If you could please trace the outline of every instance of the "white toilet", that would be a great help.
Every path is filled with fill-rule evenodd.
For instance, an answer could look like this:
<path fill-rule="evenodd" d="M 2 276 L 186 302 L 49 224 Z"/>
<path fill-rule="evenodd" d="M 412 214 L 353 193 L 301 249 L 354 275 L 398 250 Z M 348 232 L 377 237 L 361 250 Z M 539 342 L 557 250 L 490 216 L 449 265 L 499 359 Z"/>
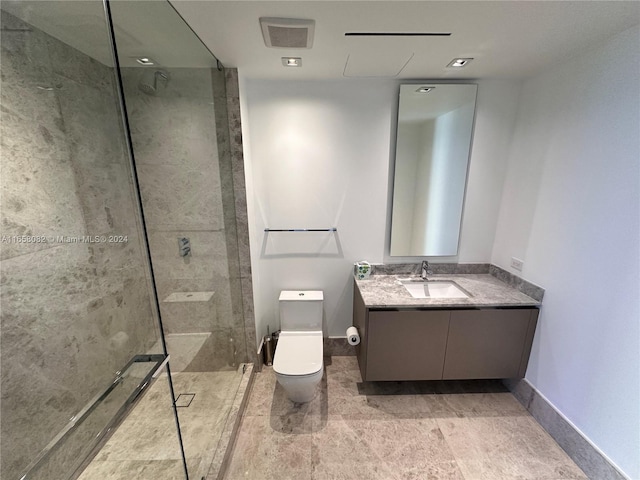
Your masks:
<path fill-rule="evenodd" d="M 284 389 L 289 399 L 294 402 L 299 403 L 309 402 L 315 395 L 317 386 L 321 380 L 323 373 L 323 337 L 322 333 L 323 291 L 282 291 L 279 298 L 280 322 L 281 331 L 277 345 L 273 363 L 273 368 L 278 382 Z"/>

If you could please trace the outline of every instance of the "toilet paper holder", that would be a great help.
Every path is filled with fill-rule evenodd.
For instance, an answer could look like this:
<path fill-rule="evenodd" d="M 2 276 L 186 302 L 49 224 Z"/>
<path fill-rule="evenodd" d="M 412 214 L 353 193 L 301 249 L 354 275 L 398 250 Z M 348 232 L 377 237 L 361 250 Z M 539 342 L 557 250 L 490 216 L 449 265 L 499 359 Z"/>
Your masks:
<path fill-rule="evenodd" d="M 361 339 L 358 331 L 356 327 L 352 326 L 347 329 L 346 333 L 347 337 L 347 340 L 350 345 L 355 346 L 359 344 Z"/>

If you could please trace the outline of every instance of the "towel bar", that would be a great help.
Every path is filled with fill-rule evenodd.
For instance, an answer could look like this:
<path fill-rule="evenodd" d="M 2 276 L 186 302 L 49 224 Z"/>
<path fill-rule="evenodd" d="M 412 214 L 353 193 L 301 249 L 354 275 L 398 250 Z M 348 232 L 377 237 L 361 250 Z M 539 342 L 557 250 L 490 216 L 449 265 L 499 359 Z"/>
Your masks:
<path fill-rule="evenodd" d="M 265 228 L 264 231 L 267 232 L 337 232 L 337 228 L 335 227 L 331 227 L 333 228 L 317 229 L 275 229 Z"/>

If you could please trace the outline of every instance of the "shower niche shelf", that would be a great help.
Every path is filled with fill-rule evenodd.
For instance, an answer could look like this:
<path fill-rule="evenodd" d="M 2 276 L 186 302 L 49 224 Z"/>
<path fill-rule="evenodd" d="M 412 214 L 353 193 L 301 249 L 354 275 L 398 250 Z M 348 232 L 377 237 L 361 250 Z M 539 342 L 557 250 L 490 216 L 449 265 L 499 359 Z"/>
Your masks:
<path fill-rule="evenodd" d="M 200 292 L 173 292 L 162 301 L 165 303 L 192 302 L 207 302 L 211 300 L 215 292 L 213 291 L 202 291 Z"/>

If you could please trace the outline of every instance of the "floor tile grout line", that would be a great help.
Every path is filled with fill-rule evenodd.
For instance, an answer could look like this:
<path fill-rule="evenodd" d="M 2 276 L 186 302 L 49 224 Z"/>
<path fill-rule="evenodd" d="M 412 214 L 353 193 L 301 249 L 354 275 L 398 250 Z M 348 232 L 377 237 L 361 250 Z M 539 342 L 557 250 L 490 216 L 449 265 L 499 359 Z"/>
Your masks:
<path fill-rule="evenodd" d="M 455 464 L 463 479 L 466 480 L 476 480 L 465 475 L 464 471 L 459 461 L 458 457 L 453 450 L 449 442 L 443 432 L 440 423 L 441 419 L 436 418 L 435 421 L 441 436 L 442 436 L 443 441 L 452 457 Z"/>
<path fill-rule="evenodd" d="M 458 419 L 465 419 L 471 421 L 477 419 L 518 418 L 532 418 L 532 424 L 537 424 L 536 420 L 526 410 L 517 412 L 508 410 L 501 412 L 498 410 L 506 405 L 499 404 L 496 411 L 480 412 L 465 412 L 461 415 L 455 415 L 451 414 L 446 417 L 441 417 L 436 414 L 420 417 L 434 421 L 443 440 L 450 458 L 454 461 L 457 468 L 461 475 L 467 480 L 472 480 L 468 473 L 465 475 L 460 464 L 460 458 L 454 454 L 454 451 L 449 441 L 444 435 L 442 427 L 447 418 Z M 305 417 L 319 417 L 319 413 L 312 411 L 305 411 L 295 412 L 289 411 L 280 415 L 272 413 L 273 403 L 277 386 L 275 381 L 271 386 L 267 383 L 273 381 L 266 376 L 263 378 L 266 383 L 267 394 L 272 397 L 265 402 L 255 402 L 252 406 L 271 409 L 263 415 L 254 415 L 254 417 L 269 417 L 273 416 L 286 417 L 299 414 Z M 329 409 L 333 398 L 330 389 L 330 378 L 335 375 L 339 376 L 342 375 L 349 376 L 350 369 L 343 367 L 332 372 L 328 367 L 326 376 L 327 380 L 325 395 L 328 395 L 327 402 L 329 403 L 326 418 L 334 416 L 344 422 L 348 422 L 349 415 L 344 412 L 336 412 L 329 414 Z M 378 421 L 389 422 L 410 420 L 410 418 L 397 418 L 392 412 L 389 416 L 372 414 L 363 412 L 361 420 L 367 422 L 374 422 Z M 311 433 L 312 437 L 312 451 L 316 443 L 320 430 L 316 430 L 314 426 Z M 352 397 L 348 397 L 347 400 L 351 400 L 355 397 L 360 396 L 367 397 L 367 394 L 357 394 Z M 487 393 L 505 393 L 512 397 L 514 396 L 509 392 L 500 392 L 488 391 Z M 456 395 L 463 392 L 452 392 L 446 395 Z M 311 478 L 314 478 L 314 468 L 311 468 Z M 279 393 L 281 401 L 282 399 L 283 391 Z M 430 394 L 416 394 L 417 396 L 428 395 Z M 263 375 L 269 375 L 268 369 Z M 246 413 L 251 413 L 248 407 Z M 551 442 L 557 447 L 556 442 Z M 491 395 L 487 397 L 491 400 Z"/>

